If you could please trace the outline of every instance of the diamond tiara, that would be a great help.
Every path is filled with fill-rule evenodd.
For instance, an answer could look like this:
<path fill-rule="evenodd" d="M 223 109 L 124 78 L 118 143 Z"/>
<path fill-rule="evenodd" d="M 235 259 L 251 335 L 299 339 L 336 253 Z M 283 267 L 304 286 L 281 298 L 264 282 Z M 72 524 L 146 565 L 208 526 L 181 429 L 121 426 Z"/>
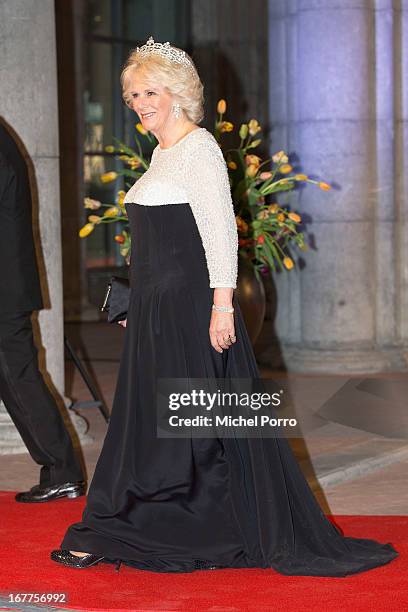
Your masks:
<path fill-rule="evenodd" d="M 171 46 L 169 42 L 161 43 L 154 41 L 153 37 L 150 37 L 144 45 L 136 48 L 136 52 L 142 56 L 146 56 L 150 54 L 157 54 L 173 62 L 184 65 L 194 71 L 194 67 L 184 51 L 176 49 Z"/>

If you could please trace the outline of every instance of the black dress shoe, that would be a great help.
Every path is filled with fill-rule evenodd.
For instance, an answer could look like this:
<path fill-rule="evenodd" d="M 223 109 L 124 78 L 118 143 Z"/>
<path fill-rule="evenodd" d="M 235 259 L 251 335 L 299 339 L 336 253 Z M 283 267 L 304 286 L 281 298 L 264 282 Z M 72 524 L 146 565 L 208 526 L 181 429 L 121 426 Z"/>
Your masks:
<path fill-rule="evenodd" d="M 64 497 L 73 498 L 86 494 L 86 483 L 83 481 L 78 481 L 76 482 L 69 482 L 57 485 L 53 485 L 46 487 L 42 487 L 38 485 L 33 486 L 30 491 L 18 493 L 14 496 L 16 501 L 26 503 L 45 502 Z"/>
<path fill-rule="evenodd" d="M 81 557 L 74 555 L 67 550 L 63 549 L 58 549 L 52 551 L 50 555 L 51 559 L 56 562 L 60 563 L 66 566 L 81 569 L 93 566 L 105 559 L 103 556 L 97 555 L 90 553 L 86 555 Z"/>

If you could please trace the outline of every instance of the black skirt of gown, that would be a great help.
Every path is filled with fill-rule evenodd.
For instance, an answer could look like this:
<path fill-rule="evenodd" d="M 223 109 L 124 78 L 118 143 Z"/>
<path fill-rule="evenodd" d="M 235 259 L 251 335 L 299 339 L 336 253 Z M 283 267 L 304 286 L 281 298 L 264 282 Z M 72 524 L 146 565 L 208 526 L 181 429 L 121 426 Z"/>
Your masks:
<path fill-rule="evenodd" d="M 88 495 L 82 521 L 69 526 L 61 544 L 64 549 L 96 553 L 141 569 L 159 572 L 188 572 L 209 566 L 233 568 L 271 568 L 288 575 L 341 576 L 360 572 L 388 563 L 398 555 L 391 544 L 382 544 L 372 540 L 344 537 L 323 513 L 305 479 L 286 440 L 282 438 L 157 438 L 156 433 L 156 378 L 259 378 L 259 372 L 238 303 L 234 296 L 236 343 L 220 354 L 210 345 L 209 330 L 213 292 L 210 288 L 204 250 L 190 206 L 186 203 L 154 206 L 127 205 L 132 238 L 131 275 L 131 298 L 116 389 L 110 422 Z"/>

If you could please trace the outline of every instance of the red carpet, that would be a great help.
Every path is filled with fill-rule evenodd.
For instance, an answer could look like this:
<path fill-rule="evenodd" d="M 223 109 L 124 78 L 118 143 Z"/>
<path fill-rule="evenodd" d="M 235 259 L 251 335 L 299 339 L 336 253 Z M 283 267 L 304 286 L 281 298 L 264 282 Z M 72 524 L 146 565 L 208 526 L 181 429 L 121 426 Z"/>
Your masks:
<path fill-rule="evenodd" d="M 9 592 L 67 593 L 67 603 L 60 608 L 88 611 L 107 610 L 212 612 L 317 610 L 322 611 L 394 611 L 408 609 L 408 565 L 406 556 L 408 540 L 408 516 L 339 516 L 334 519 L 346 535 L 373 538 L 385 543 L 390 541 L 400 553 L 400 558 L 383 567 L 345 578 L 285 577 L 271 570 L 251 569 L 200 571 L 190 574 L 155 574 L 122 566 L 118 573 L 111 564 L 102 564 L 86 570 L 76 570 L 57 565 L 48 558 L 50 550 L 58 547 L 68 525 L 80 519 L 85 499 L 69 500 L 64 499 L 44 504 L 19 504 L 14 501 L 14 494 L 3 491 L 0 495 L 0 510 L 1 566 L 0 589 L 3 601 Z"/>

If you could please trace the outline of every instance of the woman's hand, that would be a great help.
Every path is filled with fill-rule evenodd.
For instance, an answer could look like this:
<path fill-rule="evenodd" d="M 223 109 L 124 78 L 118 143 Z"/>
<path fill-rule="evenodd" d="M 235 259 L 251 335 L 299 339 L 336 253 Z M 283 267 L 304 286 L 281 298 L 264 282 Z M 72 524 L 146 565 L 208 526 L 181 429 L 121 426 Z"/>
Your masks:
<path fill-rule="evenodd" d="M 118 321 L 118 324 L 125 328 L 126 328 L 127 323 L 127 319 L 120 321 Z"/>
<path fill-rule="evenodd" d="M 212 313 L 209 332 L 211 343 L 214 348 L 218 352 L 222 353 L 224 349 L 228 349 L 232 344 L 236 342 L 234 320 L 233 313 L 218 312 L 213 310 Z"/>
<path fill-rule="evenodd" d="M 236 342 L 234 319 L 233 313 L 220 312 L 215 310 L 212 310 L 209 333 L 212 345 L 217 352 L 223 353 L 223 349 L 228 349 L 232 344 Z M 223 306 L 232 307 L 233 292 L 233 288 L 223 287 L 218 287 L 214 289 L 213 301 L 216 306 Z"/>

